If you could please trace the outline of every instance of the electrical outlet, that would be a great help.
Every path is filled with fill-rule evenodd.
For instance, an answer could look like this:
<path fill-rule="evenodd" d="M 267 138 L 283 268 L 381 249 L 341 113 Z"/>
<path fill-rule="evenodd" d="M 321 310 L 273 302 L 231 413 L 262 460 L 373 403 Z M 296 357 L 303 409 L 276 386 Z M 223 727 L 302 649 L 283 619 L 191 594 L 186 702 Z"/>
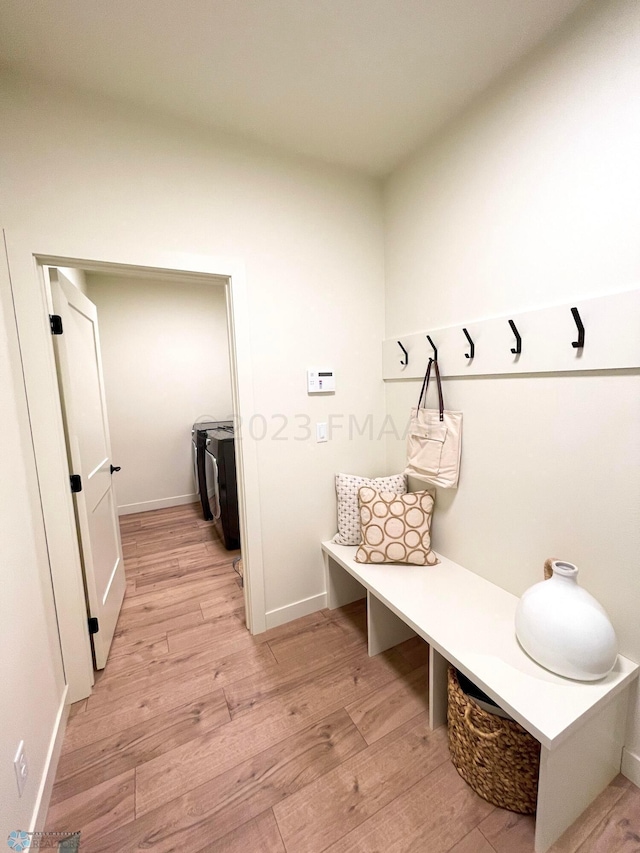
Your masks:
<path fill-rule="evenodd" d="M 19 796 L 22 796 L 28 776 L 28 766 L 24 744 L 24 741 L 21 741 L 18 747 L 14 760 L 14 767 L 17 781 Z"/>

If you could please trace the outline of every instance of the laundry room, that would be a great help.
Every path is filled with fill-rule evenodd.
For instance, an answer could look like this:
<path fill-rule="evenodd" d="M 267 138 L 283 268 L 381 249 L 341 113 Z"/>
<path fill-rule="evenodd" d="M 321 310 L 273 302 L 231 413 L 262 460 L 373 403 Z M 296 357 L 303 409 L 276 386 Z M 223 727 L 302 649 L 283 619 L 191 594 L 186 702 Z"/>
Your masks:
<path fill-rule="evenodd" d="M 194 464 L 191 430 L 196 420 L 231 422 L 232 403 L 225 291 L 216 285 L 163 281 L 142 275 L 134 277 L 97 273 L 86 273 L 86 295 L 97 306 L 106 398 L 113 460 L 121 469 L 115 482 L 119 516 L 193 503 L 199 500 Z"/>

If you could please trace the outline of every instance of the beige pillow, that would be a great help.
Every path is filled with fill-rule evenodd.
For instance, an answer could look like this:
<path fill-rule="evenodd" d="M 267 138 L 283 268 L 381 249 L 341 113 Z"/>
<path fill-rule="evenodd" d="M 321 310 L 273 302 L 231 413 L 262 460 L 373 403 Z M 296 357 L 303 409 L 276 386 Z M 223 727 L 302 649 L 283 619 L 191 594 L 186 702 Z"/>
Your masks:
<path fill-rule="evenodd" d="M 440 562 L 431 548 L 430 525 L 435 500 L 429 492 L 423 491 L 400 495 L 387 491 L 379 492 L 370 487 L 361 487 L 358 495 L 362 540 L 355 557 L 356 561 L 362 563 L 402 563 L 418 565 L 434 565 Z"/>
<path fill-rule="evenodd" d="M 407 477 L 403 474 L 377 478 L 370 478 L 345 474 L 337 474 L 335 480 L 337 499 L 337 511 L 338 531 L 332 542 L 343 545 L 357 545 L 361 542 L 358 500 L 358 491 L 361 487 L 369 486 L 379 491 L 383 490 L 401 494 L 407 493 Z"/>

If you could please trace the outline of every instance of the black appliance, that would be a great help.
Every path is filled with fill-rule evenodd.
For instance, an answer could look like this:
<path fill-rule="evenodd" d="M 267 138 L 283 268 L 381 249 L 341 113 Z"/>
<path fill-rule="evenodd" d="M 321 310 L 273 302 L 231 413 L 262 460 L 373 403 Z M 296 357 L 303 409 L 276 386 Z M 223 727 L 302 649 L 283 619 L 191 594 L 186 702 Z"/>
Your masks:
<path fill-rule="evenodd" d="M 198 486 L 204 519 L 213 521 L 220 536 L 228 550 L 240 549 L 240 540 L 235 457 L 234 428 L 232 421 L 195 422 L 191 431 L 195 450 Z"/>

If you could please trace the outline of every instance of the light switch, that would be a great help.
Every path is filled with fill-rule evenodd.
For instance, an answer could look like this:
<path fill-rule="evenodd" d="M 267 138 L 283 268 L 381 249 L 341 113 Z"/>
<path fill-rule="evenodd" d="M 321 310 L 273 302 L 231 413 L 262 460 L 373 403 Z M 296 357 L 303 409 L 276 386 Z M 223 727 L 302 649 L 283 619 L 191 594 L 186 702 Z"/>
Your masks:
<path fill-rule="evenodd" d="M 316 439 L 318 443 L 323 442 L 327 442 L 327 423 L 316 423 Z"/>

